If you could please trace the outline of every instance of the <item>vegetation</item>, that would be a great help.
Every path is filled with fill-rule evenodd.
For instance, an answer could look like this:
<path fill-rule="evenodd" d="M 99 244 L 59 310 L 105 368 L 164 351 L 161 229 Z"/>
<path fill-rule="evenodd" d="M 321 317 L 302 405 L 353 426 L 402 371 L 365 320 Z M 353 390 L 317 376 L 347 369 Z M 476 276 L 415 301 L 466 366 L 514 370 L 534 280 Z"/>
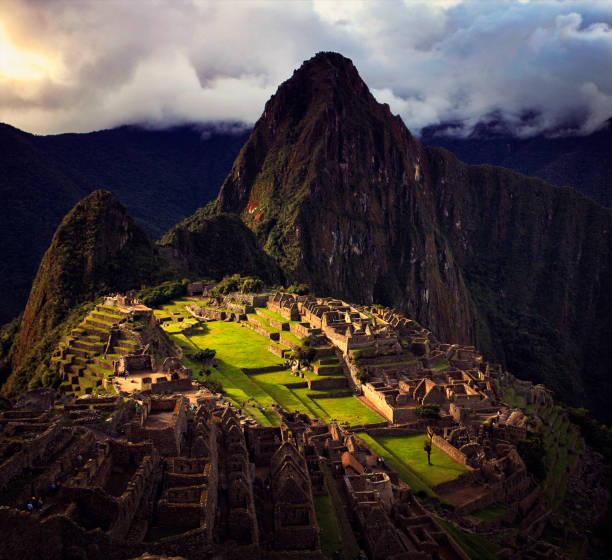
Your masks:
<path fill-rule="evenodd" d="M 440 417 L 440 405 L 429 403 L 415 408 L 415 412 L 419 417 L 423 418 L 436 419 Z"/>
<path fill-rule="evenodd" d="M 272 260 L 257 244 L 256 238 L 253 233 L 240 219 L 237 215 L 227 213 L 213 214 L 215 205 L 209 205 L 173 228 L 161 241 L 161 246 L 167 248 L 176 267 L 198 277 L 206 277 L 221 281 L 224 277 L 237 275 L 241 278 L 251 277 L 260 279 L 267 284 L 277 283 L 283 279 L 283 275 L 278 266 Z M 234 286 L 240 291 L 242 284 Z"/>
<path fill-rule="evenodd" d="M 232 292 L 239 292 L 243 293 L 252 292 L 258 292 L 262 290 L 264 285 L 261 279 L 249 276 L 243 277 L 239 274 L 232 274 L 234 275 L 224 277 L 211 291 L 211 295 L 220 294 L 226 295 Z"/>
<path fill-rule="evenodd" d="M 306 295 L 310 293 L 310 289 L 308 285 L 303 283 L 299 284 L 292 284 L 283 290 L 289 294 L 302 295 Z"/>
<path fill-rule="evenodd" d="M 215 197 L 221 184 L 248 135 L 248 131 L 240 133 L 208 131 L 203 137 L 202 130 L 191 126 L 182 126 L 164 130 L 127 126 L 92 133 L 39 136 L 26 133 L 6 125 L 0 125 L 0 143 L 7 148 L 0 155 L 0 164 L 3 170 L 0 180 L 0 205 L 10 209 L 0 225 L 0 237 L 3 241 L 0 251 L 3 273 L 0 277 L 0 291 L 4 296 L 0 301 L 0 324 L 10 320 L 23 310 L 33 280 L 42 257 L 62 219 L 78 201 L 98 188 L 108 188 L 128 208 L 130 213 L 152 238 L 158 238 L 180 220 Z"/>
<path fill-rule="evenodd" d="M 344 560 L 351 560 L 359 557 L 360 548 L 353 532 L 342 501 L 339 494 L 335 481 L 327 465 L 323 464 L 321 466 L 324 475 L 332 506 L 334 510 L 340 535 L 339 539 L 342 545 L 341 550 Z"/>
<path fill-rule="evenodd" d="M 314 497 L 314 505 L 318 524 L 321 530 L 320 534 L 321 546 L 323 554 L 329 559 L 333 559 L 335 552 L 342 549 L 342 542 L 335 510 L 333 504 L 329 495 L 318 495 Z"/>
<path fill-rule="evenodd" d="M 145 305 L 149 307 L 157 307 L 163 305 L 183 296 L 186 294 L 186 281 L 178 281 L 168 281 L 154 287 L 147 288 L 143 288 L 136 293 L 136 297 Z"/>
<path fill-rule="evenodd" d="M 22 363 L 13 369 L 11 374 L 2 388 L 2 393 L 7 396 L 14 397 L 25 391 L 43 386 L 57 386 L 58 382 L 55 366 L 51 365 L 50 360 L 59 343 L 73 328 L 77 326 L 89 311 L 94 308 L 94 303 L 87 303 L 74 307 L 61 323 L 46 331 L 41 338 L 28 353 Z"/>
<path fill-rule="evenodd" d="M 612 461 L 612 429 L 609 427 L 600 423 L 584 408 L 571 408 L 568 410 L 570 421 L 579 426 L 582 435 L 588 445 L 600 453 L 606 458 L 608 462 Z"/>
<path fill-rule="evenodd" d="M 497 544 L 489 540 L 484 536 L 461 530 L 452 523 L 436 517 L 436 520 L 446 532 L 448 532 L 455 541 L 461 547 L 471 560 L 489 560 L 495 557 L 500 548 Z"/>
<path fill-rule="evenodd" d="M 546 449 L 541 438 L 531 432 L 528 438 L 523 439 L 516 442 L 517 450 L 521 456 L 527 469 L 539 482 L 546 478 L 547 468 L 544 460 L 546 456 Z"/>
<path fill-rule="evenodd" d="M 206 362 L 212 360 L 216 354 L 216 350 L 207 348 L 198 350 L 192 354 L 191 353 L 191 358 L 196 361 L 201 362 Z"/>
<path fill-rule="evenodd" d="M 425 444 L 430 438 L 425 434 L 398 436 L 384 436 L 378 435 L 372 436 L 362 432 L 360 436 L 377 454 L 385 459 L 414 490 L 423 490 L 432 495 L 430 488 L 436 485 L 456 478 L 463 473 L 467 472 L 466 468 L 456 462 L 449 456 L 433 445 L 431 452 L 431 464 L 428 464 L 427 455 L 423 452 Z"/>
<path fill-rule="evenodd" d="M 11 371 L 11 366 L 9 356 L 9 352 L 11 347 L 18 332 L 22 315 L 19 315 L 10 322 L 0 327 L 0 387 L 9 376 Z"/>
<path fill-rule="evenodd" d="M 333 396 L 339 392 L 347 389 L 334 389 L 323 391 L 309 390 L 304 380 L 291 375 L 283 368 L 284 360 L 267 351 L 271 341 L 235 322 L 212 321 L 187 334 L 183 333 L 180 324 L 166 323 L 163 329 L 185 350 L 183 361 L 197 373 L 200 369 L 194 358 L 195 353 L 204 349 L 214 349 L 216 353 L 217 367 L 210 370 L 210 374 L 199 373 L 199 379 L 206 383 L 215 380 L 220 382 L 227 397 L 264 425 L 278 424 L 278 417 L 271 412 L 270 405 L 276 402 L 289 411 L 296 410 L 325 421 L 333 420 L 354 425 L 380 423 L 383 419 L 353 396 Z M 240 368 L 256 368 L 278 366 L 278 371 L 257 374 L 245 375 Z M 165 310 L 180 314 L 181 303 L 165 306 Z M 293 387 L 302 383 L 305 387 Z M 322 380 L 326 376 L 315 376 Z M 312 348 L 305 348 L 309 353 Z"/>
<path fill-rule="evenodd" d="M 362 367 L 358 366 L 356 368 L 356 373 L 355 375 L 359 382 L 361 383 L 365 383 L 368 381 L 369 377 L 369 373 L 367 369 L 367 368 Z"/>
<path fill-rule="evenodd" d="M 509 506 L 503 503 L 495 503 L 474 512 L 470 514 L 475 517 L 484 521 L 488 521 L 496 518 L 500 516 L 510 510 Z"/>

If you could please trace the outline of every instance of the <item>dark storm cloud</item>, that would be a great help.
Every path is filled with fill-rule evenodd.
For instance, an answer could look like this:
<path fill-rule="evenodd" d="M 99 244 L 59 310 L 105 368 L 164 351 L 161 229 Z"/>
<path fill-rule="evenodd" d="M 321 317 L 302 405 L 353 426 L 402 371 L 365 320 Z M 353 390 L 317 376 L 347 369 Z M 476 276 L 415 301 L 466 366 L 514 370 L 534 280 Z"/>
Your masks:
<path fill-rule="evenodd" d="M 493 112 L 508 121 L 518 133 L 526 135 L 575 121 L 587 132 L 612 115 L 612 73 L 608 70 L 612 46 L 612 6 L 606 2 L 428 1 L 343 2 L 171 1 L 5 1 L 0 6 L 5 51 L 0 62 L 0 120 L 33 132 L 85 131 L 134 121 L 160 125 L 186 121 L 255 121 L 260 114 L 267 99 L 303 60 L 322 50 L 336 50 L 351 58 L 378 99 L 389 103 L 414 132 L 426 125 L 455 120 L 470 125 Z M 14 62 L 25 53 L 23 65 Z"/>

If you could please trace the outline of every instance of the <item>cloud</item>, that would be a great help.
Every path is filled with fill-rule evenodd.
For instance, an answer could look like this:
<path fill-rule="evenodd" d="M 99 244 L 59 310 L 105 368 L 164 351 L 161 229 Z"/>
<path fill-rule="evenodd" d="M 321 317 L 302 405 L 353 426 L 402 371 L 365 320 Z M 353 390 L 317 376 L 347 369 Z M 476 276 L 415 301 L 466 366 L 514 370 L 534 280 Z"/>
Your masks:
<path fill-rule="evenodd" d="M 0 120 L 36 133 L 85 131 L 138 122 L 156 126 L 195 121 L 256 121 L 267 99 L 301 62 L 320 50 L 335 50 L 351 58 L 378 100 L 389 104 L 416 134 L 424 126 L 448 122 L 464 123 L 464 131 L 489 114 L 502 118 L 521 136 L 572 124 L 590 132 L 612 115 L 612 74 L 608 69 L 612 53 L 612 5 L 596 1 L 463 1 L 459 0 L 411 1 L 251 1 L 147 0 L 88 2 L 65 0 L 4 0 L 0 5 Z"/>

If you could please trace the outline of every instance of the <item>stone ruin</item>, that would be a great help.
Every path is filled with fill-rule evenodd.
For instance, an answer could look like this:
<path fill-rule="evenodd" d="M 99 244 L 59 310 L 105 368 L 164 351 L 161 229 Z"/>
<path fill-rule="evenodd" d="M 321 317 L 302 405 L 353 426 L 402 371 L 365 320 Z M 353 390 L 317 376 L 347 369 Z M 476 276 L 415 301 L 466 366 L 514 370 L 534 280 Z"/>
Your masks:
<path fill-rule="evenodd" d="M 113 384 L 119 384 L 119 389 L 128 392 L 135 392 L 151 394 L 158 394 L 184 391 L 192 389 L 193 374 L 192 370 L 186 367 L 179 358 L 173 357 L 166 358 L 160 367 L 156 363 L 155 358 L 148 354 L 122 356 L 113 362 L 114 372 L 104 380 L 107 387 Z M 122 379 L 127 383 L 119 383 Z"/>

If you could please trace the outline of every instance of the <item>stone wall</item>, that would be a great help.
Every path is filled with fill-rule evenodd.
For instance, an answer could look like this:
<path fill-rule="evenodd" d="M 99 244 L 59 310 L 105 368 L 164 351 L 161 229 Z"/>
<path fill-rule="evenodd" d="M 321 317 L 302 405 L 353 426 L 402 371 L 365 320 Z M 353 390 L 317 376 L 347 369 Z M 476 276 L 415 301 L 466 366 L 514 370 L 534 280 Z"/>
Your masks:
<path fill-rule="evenodd" d="M 31 468 L 36 463 L 46 463 L 55 450 L 57 445 L 62 439 L 62 428 L 60 422 L 53 422 L 46 430 L 31 441 L 23 442 L 21 449 L 6 460 L 0 466 L 0 491 L 4 491 L 12 480 L 16 477 L 20 475 L 24 468 Z"/>
<path fill-rule="evenodd" d="M 436 446 L 447 454 L 457 462 L 467 467 L 468 466 L 467 459 L 466 455 L 446 441 L 446 440 L 439 436 L 434 434 L 432 438 L 432 441 Z"/>
<path fill-rule="evenodd" d="M 174 399 L 153 399 L 148 401 L 151 408 L 151 413 L 173 410 L 172 416 L 166 427 L 146 427 L 146 420 L 148 416 L 146 404 L 138 421 L 131 422 L 126 429 L 126 434 L 130 442 L 140 442 L 151 440 L 159 450 L 161 454 L 169 456 L 176 456 L 180 454 L 180 450 L 182 435 L 186 431 L 187 421 L 184 404 L 185 399 L 182 397 Z"/>
<path fill-rule="evenodd" d="M 187 391 L 192 388 L 192 379 L 190 378 L 186 378 L 171 380 L 157 380 L 149 385 L 148 390 L 153 394 L 160 394 Z M 146 390 L 143 384 L 143 389 Z"/>
<path fill-rule="evenodd" d="M 361 385 L 363 396 L 372 404 L 374 408 L 382 413 L 387 420 L 395 424 L 405 423 L 416 420 L 416 415 L 413 408 L 403 407 L 396 407 L 386 401 L 385 394 L 378 390 L 369 383 Z"/>
<path fill-rule="evenodd" d="M 158 504 L 158 521 L 160 526 L 171 527 L 175 527 L 189 529 L 195 529 L 200 527 L 200 522 L 203 512 L 202 506 L 198 503 L 172 503 L 161 500 Z"/>
<path fill-rule="evenodd" d="M 346 387 L 347 385 L 347 379 L 343 376 L 339 376 L 336 378 L 320 379 L 316 380 L 308 379 L 307 381 L 309 389 L 313 389 L 321 390 L 326 389 Z M 352 394 L 352 390 L 348 392 Z"/>
<path fill-rule="evenodd" d="M 280 337 L 279 332 L 269 332 L 264 328 L 257 323 L 249 321 L 241 321 L 241 324 L 244 325 L 262 336 L 271 340 L 278 341 Z"/>

